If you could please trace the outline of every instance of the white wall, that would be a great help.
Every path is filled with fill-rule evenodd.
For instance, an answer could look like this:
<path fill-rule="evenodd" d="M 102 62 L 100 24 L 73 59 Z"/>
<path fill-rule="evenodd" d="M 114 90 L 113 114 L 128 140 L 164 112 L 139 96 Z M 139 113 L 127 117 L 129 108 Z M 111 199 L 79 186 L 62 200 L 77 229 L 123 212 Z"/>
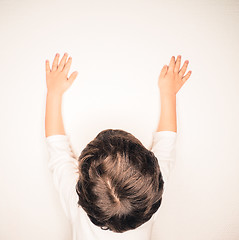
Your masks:
<path fill-rule="evenodd" d="M 177 95 L 178 136 L 177 145 L 177 162 L 164 197 L 160 218 L 154 231 L 154 239 L 167 240 L 232 240 L 239 239 L 239 175 L 238 128 L 239 112 L 238 103 L 239 81 L 238 77 L 239 27 L 239 4 L 237 0 L 212 1 L 152 1 L 141 0 L 101 1 L 14 1 L 0 1 L 0 31 L 1 105 L 0 144 L 1 148 L 0 185 L 1 192 L 0 203 L 0 240 L 16 240 L 41 239 L 62 240 L 71 239 L 70 225 L 63 212 L 47 166 L 48 155 L 45 143 L 45 99 L 46 95 L 45 60 L 49 59 L 52 63 L 55 53 L 59 52 L 61 56 L 67 51 L 73 59 L 70 74 L 74 71 L 78 71 L 79 75 L 71 87 L 64 95 L 63 108 L 63 117 L 66 131 L 71 137 L 74 149 L 77 154 L 103 129 L 112 128 L 119 128 L 130 132 L 140 139 L 148 148 L 151 143 L 151 135 L 158 123 L 160 106 L 157 80 L 163 64 L 169 64 L 171 56 L 182 55 L 182 61 L 189 60 L 188 70 L 192 70 L 192 75 Z"/>

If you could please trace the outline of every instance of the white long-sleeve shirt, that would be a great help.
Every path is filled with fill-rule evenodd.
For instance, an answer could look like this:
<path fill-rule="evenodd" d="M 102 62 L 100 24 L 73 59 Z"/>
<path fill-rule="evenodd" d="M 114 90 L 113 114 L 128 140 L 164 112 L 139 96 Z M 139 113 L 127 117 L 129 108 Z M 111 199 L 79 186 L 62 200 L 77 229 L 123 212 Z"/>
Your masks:
<path fill-rule="evenodd" d="M 121 233 L 117 233 L 107 230 L 103 230 L 99 227 L 93 224 L 82 207 L 78 206 L 78 197 L 75 188 L 78 178 L 78 157 L 75 155 L 71 145 L 69 135 L 54 135 L 46 137 L 46 144 L 49 154 L 49 162 L 48 166 L 52 173 L 54 184 L 58 192 L 62 206 L 67 217 L 71 221 L 73 240 L 118 240 L 116 239 L 125 240 L 147 240 L 151 239 L 151 230 L 160 208 L 157 211 L 151 218 L 150 220 L 138 227 L 138 228 Z M 152 133 L 153 138 L 150 151 L 151 150 L 157 158 L 163 177 L 165 183 L 165 187 L 170 174 L 170 172 L 174 165 L 175 161 L 175 149 L 177 133 L 172 131 L 161 131 Z"/>

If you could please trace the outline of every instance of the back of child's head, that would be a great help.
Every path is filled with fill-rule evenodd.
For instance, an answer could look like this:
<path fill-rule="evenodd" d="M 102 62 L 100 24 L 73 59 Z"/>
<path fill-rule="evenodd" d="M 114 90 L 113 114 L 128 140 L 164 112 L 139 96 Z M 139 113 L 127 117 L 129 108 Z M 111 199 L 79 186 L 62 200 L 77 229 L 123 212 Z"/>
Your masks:
<path fill-rule="evenodd" d="M 107 129 L 101 132 L 84 148 L 79 157 L 79 178 L 76 186 L 76 190 L 79 197 L 78 203 L 85 211 L 93 223 L 103 229 L 108 229 L 115 232 L 123 232 L 131 229 L 135 229 L 150 219 L 160 206 L 162 198 L 163 188 L 164 182 L 160 170 L 157 159 L 151 151 L 145 148 L 141 142 L 131 134 L 122 130 Z"/>

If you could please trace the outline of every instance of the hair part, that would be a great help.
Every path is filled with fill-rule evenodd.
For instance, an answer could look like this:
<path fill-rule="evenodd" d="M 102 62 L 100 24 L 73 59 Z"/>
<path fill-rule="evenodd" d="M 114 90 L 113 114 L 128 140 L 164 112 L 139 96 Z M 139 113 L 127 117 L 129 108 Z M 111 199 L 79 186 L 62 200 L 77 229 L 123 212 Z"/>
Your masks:
<path fill-rule="evenodd" d="M 84 148 L 79 157 L 79 178 L 76 186 L 76 190 L 79 197 L 78 203 L 86 212 L 92 222 L 103 229 L 108 229 L 115 232 L 122 232 L 136 228 L 148 221 L 161 205 L 164 182 L 159 168 L 158 161 L 153 152 L 145 148 L 141 142 L 131 134 L 125 131 L 117 129 L 108 129 L 102 131 Z"/>

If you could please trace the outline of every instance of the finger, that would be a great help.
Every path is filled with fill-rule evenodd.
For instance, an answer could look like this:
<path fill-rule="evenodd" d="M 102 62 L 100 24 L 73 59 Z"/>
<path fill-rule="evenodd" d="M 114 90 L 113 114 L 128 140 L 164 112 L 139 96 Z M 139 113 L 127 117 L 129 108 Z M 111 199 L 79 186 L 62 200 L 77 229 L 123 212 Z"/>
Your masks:
<path fill-rule="evenodd" d="M 192 71 L 189 71 L 182 79 L 183 82 L 186 82 L 191 75 Z"/>
<path fill-rule="evenodd" d="M 78 72 L 76 71 L 74 72 L 70 75 L 70 76 L 68 80 L 69 85 L 70 87 L 76 78 L 78 74 Z"/>
<path fill-rule="evenodd" d="M 172 56 L 170 61 L 168 71 L 173 71 L 175 66 L 175 58 L 176 57 Z"/>
<path fill-rule="evenodd" d="M 181 62 L 181 55 L 178 55 L 175 66 L 174 71 L 176 73 L 180 72 L 179 71 L 180 66 Z"/>
<path fill-rule="evenodd" d="M 55 56 L 52 67 L 52 71 L 56 71 L 57 70 L 58 62 L 60 54 L 58 52 Z"/>
<path fill-rule="evenodd" d="M 46 60 L 45 69 L 46 67 L 46 74 L 50 73 L 50 69 L 49 60 Z"/>
<path fill-rule="evenodd" d="M 69 54 L 65 53 L 60 62 L 57 70 L 62 71 L 62 69 L 63 69 L 66 62 L 66 60 L 68 55 Z"/>
<path fill-rule="evenodd" d="M 187 60 L 185 61 L 183 66 L 179 72 L 179 76 L 182 77 L 183 77 L 184 73 L 185 74 L 189 61 Z"/>
<path fill-rule="evenodd" d="M 163 78 L 167 72 L 167 65 L 164 65 L 164 66 L 161 71 L 160 74 L 159 78 Z"/>
<path fill-rule="evenodd" d="M 68 75 L 68 71 L 69 72 L 72 61 L 72 57 L 69 57 L 67 62 L 64 67 L 62 71 L 67 75 Z"/>

